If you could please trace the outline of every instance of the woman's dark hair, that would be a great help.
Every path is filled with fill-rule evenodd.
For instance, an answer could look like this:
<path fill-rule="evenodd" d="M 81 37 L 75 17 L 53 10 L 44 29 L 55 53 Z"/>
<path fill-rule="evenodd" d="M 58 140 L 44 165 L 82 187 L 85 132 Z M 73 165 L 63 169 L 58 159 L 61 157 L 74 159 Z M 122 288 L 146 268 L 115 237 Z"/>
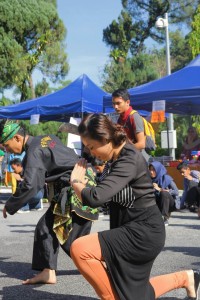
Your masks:
<path fill-rule="evenodd" d="M 112 142 L 113 146 L 118 146 L 122 144 L 124 141 L 128 140 L 127 136 L 122 126 L 118 124 L 114 124 L 107 116 L 101 113 L 102 114 L 90 114 L 88 115 L 83 119 L 78 127 L 78 131 L 81 137 L 85 137 L 101 142 L 107 140 L 108 142 Z"/>

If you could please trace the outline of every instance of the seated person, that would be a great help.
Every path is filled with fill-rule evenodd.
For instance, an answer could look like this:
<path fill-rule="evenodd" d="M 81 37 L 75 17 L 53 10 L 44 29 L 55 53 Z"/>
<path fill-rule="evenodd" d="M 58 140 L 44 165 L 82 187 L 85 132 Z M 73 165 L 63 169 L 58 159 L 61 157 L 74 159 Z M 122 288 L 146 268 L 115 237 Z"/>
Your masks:
<path fill-rule="evenodd" d="M 28 203 L 23 206 L 19 211 L 18 209 L 18 213 L 21 213 L 30 212 L 30 210 L 42 210 L 43 208 L 43 204 L 42 199 L 44 194 L 44 190 L 40 190 L 32 199 L 30 199 Z M 17 182 L 17 188 L 20 184 L 22 180 L 23 181 L 24 180 L 22 176 L 23 171 L 22 162 L 19 158 L 14 158 L 14 159 L 10 161 L 10 164 L 13 170 L 14 170 L 13 175 L 15 178 Z M 16 192 L 17 194 L 17 191 Z"/>
<path fill-rule="evenodd" d="M 191 170 L 187 162 L 181 162 L 177 167 L 177 168 L 183 177 L 184 175 L 184 182 L 183 180 L 184 187 L 183 194 L 181 198 L 181 209 L 184 209 L 187 205 L 190 211 L 195 211 L 200 205 L 200 178 L 200 172 L 196 170 Z M 200 215 L 199 208 L 198 210 L 198 215 Z"/>
<path fill-rule="evenodd" d="M 170 223 L 168 222 L 170 215 L 170 213 L 175 210 L 176 206 L 175 205 L 176 200 L 179 196 L 179 192 L 177 187 L 174 181 L 171 176 L 167 175 L 167 172 L 165 167 L 160 162 L 157 161 L 153 162 L 149 165 L 149 169 L 155 191 L 156 201 L 159 208 L 163 217 L 166 226 Z"/>
<path fill-rule="evenodd" d="M 191 160 L 192 158 L 191 151 L 196 151 L 200 150 L 200 137 L 199 139 L 197 131 L 195 127 L 189 127 L 187 137 L 186 136 L 185 140 L 183 144 L 183 147 L 181 156 Z"/>

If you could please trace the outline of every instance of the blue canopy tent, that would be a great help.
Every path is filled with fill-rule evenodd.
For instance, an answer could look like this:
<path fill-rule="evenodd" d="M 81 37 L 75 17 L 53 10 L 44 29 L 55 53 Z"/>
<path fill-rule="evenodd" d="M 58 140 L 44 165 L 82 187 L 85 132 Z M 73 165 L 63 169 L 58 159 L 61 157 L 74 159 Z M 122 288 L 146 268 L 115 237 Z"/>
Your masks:
<path fill-rule="evenodd" d="M 190 62 L 187 66 L 180 70 L 162 78 L 128 90 L 131 97 L 131 105 L 133 105 L 134 109 L 141 109 L 149 111 L 153 110 L 152 109 L 152 102 L 158 100 L 166 100 L 166 112 L 170 113 L 186 115 L 196 115 L 200 114 L 200 54 L 194 60 Z M 103 104 L 104 110 L 112 106 L 112 99 L 111 95 L 105 95 L 103 100 Z"/>
<path fill-rule="evenodd" d="M 17 119 L 30 119 L 31 115 L 40 114 L 40 120 L 48 120 L 61 121 L 63 122 L 68 120 L 70 116 L 81 117 L 83 113 L 87 112 L 92 113 L 98 113 L 103 111 L 103 98 L 107 93 L 101 89 L 94 83 L 89 79 L 87 75 L 83 74 L 78 78 L 66 87 L 56 92 L 40 97 L 36 99 L 26 101 L 15 105 L 7 106 L 0 107 L 0 118 Z"/>

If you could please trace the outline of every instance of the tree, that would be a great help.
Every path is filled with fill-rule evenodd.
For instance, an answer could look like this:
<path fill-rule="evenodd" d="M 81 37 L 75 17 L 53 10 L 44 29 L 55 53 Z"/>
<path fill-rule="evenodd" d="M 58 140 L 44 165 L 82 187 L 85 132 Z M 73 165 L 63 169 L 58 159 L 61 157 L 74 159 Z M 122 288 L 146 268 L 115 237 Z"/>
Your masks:
<path fill-rule="evenodd" d="M 197 56 L 200 52 L 200 5 L 199 5 L 194 16 L 192 23 L 192 31 L 189 36 L 189 43 L 191 47 L 192 51 L 193 58 Z"/>
<path fill-rule="evenodd" d="M 9 99 L 7 98 L 3 95 L 1 99 L 0 100 L 0 106 L 4 106 L 11 105 L 14 103 Z"/>
<path fill-rule="evenodd" d="M 130 51 L 134 55 L 144 50 L 144 45 L 147 39 L 150 38 L 160 43 L 164 41 L 164 31 L 158 31 L 155 27 L 155 23 L 158 17 L 164 17 L 165 12 L 169 13 L 170 24 L 182 25 L 183 23 L 189 25 L 199 1 L 197 0 L 180 0 L 176 1 L 172 0 L 171 1 L 165 0 L 122 0 L 123 9 L 117 21 L 113 21 L 103 32 L 103 39 L 106 44 L 111 47 L 111 51 L 118 49 L 122 52 L 127 53 Z"/>
<path fill-rule="evenodd" d="M 115 19 L 103 32 L 103 39 L 107 45 L 111 48 L 110 54 L 111 60 L 109 64 L 105 66 L 104 70 L 103 79 L 104 88 L 107 90 L 117 86 L 132 87 L 166 75 L 166 47 L 161 48 L 157 47 L 152 49 L 146 42 L 149 38 L 159 43 L 165 43 L 165 30 L 159 30 L 155 28 L 155 23 L 158 17 L 163 17 L 166 12 L 169 14 L 170 24 L 176 24 L 176 28 L 184 22 L 184 26 L 190 20 L 199 1 L 190 1 L 180 0 L 176 1 L 158 0 L 122 0 L 123 9 L 117 21 Z M 170 38 L 171 66 L 172 72 L 182 68 L 191 60 L 191 52 L 188 39 L 179 29 L 174 32 L 170 32 Z M 135 63 L 131 65 L 130 61 L 134 62 L 135 57 Z M 146 62 L 143 61 L 145 57 Z"/>
<path fill-rule="evenodd" d="M 170 35 L 170 50 L 171 66 L 172 72 L 174 72 L 182 68 L 188 64 L 192 59 L 192 55 L 190 46 L 189 44 L 188 35 L 184 36 L 183 33 L 178 30 L 174 32 L 171 32 Z"/>
<path fill-rule="evenodd" d="M 154 56 L 146 53 L 141 53 L 136 56 L 130 57 L 126 59 L 116 62 L 111 59 L 110 63 L 105 66 L 102 76 L 103 89 L 108 92 L 112 92 L 116 89 L 123 88 L 127 89 L 153 80 L 157 78 L 157 74 L 154 67 Z"/>
<path fill-rule="evenodd" d="M 36 97 L 39 97 L 50 93 L 51 92 L 51 88 L 50 90 L 49 85 L 45 78 L 43 78 L 41 82 L 37 83 L 35 86 L 35 91 Z"/>
<path fill-rule="evenodd" d="M 12 0 L 8 1 L 4 0 L 0 0 L 0 67 L 1 69 L 0 88 L 18 87 L 21 93 L 21 101 L 31 98 L 35 98 L 35 93 L 32 78 L 33 71 L 38 68 L 44 76 L 49 77 L 51 81 L 55 82 L 63 78 L 67 74 L 68 70 L 67 56 L 64 52 L 64 40 L 66 33 L 63 23 L 59 18 L 57 13 L 55 0 Z"/>
<path fill-rule="evenodd" d="M 43 121 L 38 124 L 32 125 L 31 126 L 30 121 L 26 120 L 27 121 L 20 121 L 20 125 L 24 128 L 27 133 L 33 136 L 44 135 L 49 134 L 53 134 L 59 137 L 64 144 L 66 144 L 67 135 L 68 135 L 67 133 L 63 132 L 58 132 L 58 128 L 59 128 L 61 124 L 60 122 L 50 121 Z"/>

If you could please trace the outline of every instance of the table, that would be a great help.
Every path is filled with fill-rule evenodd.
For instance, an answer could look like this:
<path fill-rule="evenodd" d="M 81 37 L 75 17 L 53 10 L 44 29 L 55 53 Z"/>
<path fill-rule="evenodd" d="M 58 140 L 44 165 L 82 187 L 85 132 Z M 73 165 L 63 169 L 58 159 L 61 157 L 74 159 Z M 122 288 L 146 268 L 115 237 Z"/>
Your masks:
<path fill-rule="evenodd" d="M 183 190 L 183 180 L 184 178 L 177 169 L 177 167 L 165 166 L 167 170 L 167 172 L 174 180 L 178 188 L 178 189 Z M 196 170 L 200 171 L 200 164 L 190 164 L 188 165 L 191 170 Z"/>

